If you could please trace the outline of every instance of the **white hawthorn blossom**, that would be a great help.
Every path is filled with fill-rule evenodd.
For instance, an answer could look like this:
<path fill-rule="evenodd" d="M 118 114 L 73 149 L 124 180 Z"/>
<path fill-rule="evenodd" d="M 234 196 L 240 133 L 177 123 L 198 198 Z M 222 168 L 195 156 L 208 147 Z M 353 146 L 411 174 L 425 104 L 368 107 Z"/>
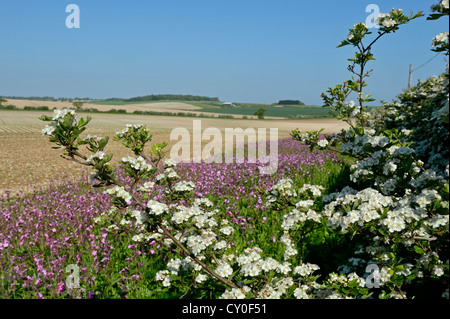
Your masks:
<path fill-rule="evenodd" d="M 157 215 L 157 216 L 168 212 L 168 207 L 166 204 L 153 200 L 149 200 L 146 205 L 149 209 L 151 214 Z"/>
<path fill-rule="evenodd" d="M 112 188 L 105 191 L 104 193 L 123 199 L 126 202 L 130 202 L 132 198 L 129 192 L 128 192 L 121 186 L 117 186 L 117 185 Z"/>
<path fill-rule="evenodd" d="M 91 163 L 94 159 L 98 160 L 102 160 L 105 156 L 106 154 L 102 151 L 97 151 L 97 152 L 93 154 L 86 159 L 86 162 Z"/>
<path fill-rule="evenodd" d="M 318 141 L 317 145 L 320 147 L 324 148 L 330 143 L 325 139 L 321 139 L 323 140 Z"/>
<path fill-rule="evenodd" d="M 129 165 L 132 168 L 137 171 L 150 171 L 154 168 L 151 164 L 147 163 L 145 159 L 141 156 L 139 156 L 135 158 L 131 156 L 127 156 L 122 158 L 122 162 Z"/>
<path fill-rule="evenodd" d="M 43 128 L 45 129 L 42 129 L 41 134 L 44 135 L 53 135 L 54 131 L 55 131 L 55 127 L 52 125 L 47 125 Z"/>

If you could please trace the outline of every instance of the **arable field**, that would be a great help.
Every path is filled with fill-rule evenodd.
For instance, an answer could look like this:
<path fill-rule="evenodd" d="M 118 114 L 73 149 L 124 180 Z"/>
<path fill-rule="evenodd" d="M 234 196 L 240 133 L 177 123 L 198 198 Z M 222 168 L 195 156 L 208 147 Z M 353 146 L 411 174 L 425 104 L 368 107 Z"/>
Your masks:
<path fill-rule="evenodd" d="M 161 113 L 161 115 L 166 115 L 170 113 L 174 115 L 188 115 L 210 117 L 216 117 L 231 116 L 236 119 L 240 119 L 244 118 L 251 119 L 257 119 L 255 112 L 262 107 L 266 110 L 264 117 L 266 119 L 305 118 L 321 118 L 332 117 L 330 113 L 330 108 L 315 106 L 274 105 L 244 104 L 240 103 L 237 107 L 232 107 L 224 105 L 220 102 L 202 101 L 136 101 L 132 102 L 114 101 L 106 101 L 100 100 L 83 104 L 83 109 L 87 110 L 91 109 L 95 109 L 101 112 L 116 111 L 125 111 L 127 113 L 142 112 Z M 72 102 L 45 101 L 10 99 L 4 105 L 12 105 L 19 109 L 23 109 L 26 107 L 48 107 L 50 110 L 54 108 L 60 109 L 65 108 L 73 108 Z"/>
<path fill-rule="evenodd" d="M 80 166 L 60 158 L 60 151 L 52 149 L 48 138 L 41 136 L 41 129 L 47 124 L 38 118 L 45 113 L 51 116 L 52 112 L 36 111 L 2 111 L 0 113 L 0 195 L 8 190 L 13 193 L 20 190 L 29 191 L 31 186 L 47 186 L 53 178 L 65 174 L 72 176 L 78 176 L 89 173 L 80 171 Z M 143 124 L 149 127 L 153 134 L 153 141 L 157 143 L 165 141 L 169 143 L 168 149 L 179 140 L 170 141 L 170 133 L 175 128 L 185 128 L 192 131 L 193 120 L 201 120 L 202 130 L 210 127 L 219 128 L 223 133 L 225 128 L 267 128 L 267 132 L 272 128 L 278 128 L 278 138 L 288 137 L 291 131 L 296 128 L 306 131 L 324 128 L 324 133 L 335 133 L 348 126 L 341 121 L 333 119 L 287 120 L 241 120 L 186 117 L 137 115 L 133 114 L 109 114 L 95 113 L 90 115 L 92 119 L 91 125 L 85 133 L 100 136 L 110 136 L 111 138 L 105 151 L 114 153 L 113 162 L 118 162 L 122 156 L 131 155 L 131 153 L 118 142 L 111 139 L 114 133 L 124 128 L 126 124 Z M 85 117 L 89 114 L 79 113 L 79 117 Z"/>
<path fill-rule="evenodd" d="M 332 108 L 312 107 L 306 107 L 284 106 L 266 106 L 262 107 L 266 110 L 265 118 L 284 118 L 292 116 L 293 117 L 297 116 L 302 117 L 331 117 L 330 112 Z M 257 110 L 258 111 L 259 107 L 254 107 L 232 108 L 226 107 L 228 108 L 213 109 L 209 109 L 203 110 L 203 112 L 212 113 L 217 113 L 238 115 L 247 116 L 253 116 Z"/>

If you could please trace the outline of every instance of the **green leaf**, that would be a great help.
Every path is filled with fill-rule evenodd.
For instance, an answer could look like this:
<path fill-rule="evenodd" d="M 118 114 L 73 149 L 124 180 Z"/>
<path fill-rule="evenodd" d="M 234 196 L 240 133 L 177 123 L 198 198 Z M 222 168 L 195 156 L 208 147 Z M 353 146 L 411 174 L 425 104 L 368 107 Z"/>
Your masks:
<path fill-rule="evenodd" d="M 109 140 L 109 136 L 107 136 L 103 138 L 99 141 L 98 145 L 98 149 L 101 151 L 103 151 L 104 148 L 107 144 Z"/>
<path fill-rule="evenodd" d="M 393 276 L 392 274 L 390 281 L 391 281 L 395 284 L 399 286 L 401 286 L 403 284 L 403 280 L 404 280 L 403 276 L 394 274 Z"/>
<path fill-rule="evenodd" d="M 415 279 L 417 275 L 414 273 L 413 273 L 405 278 L 407 278 L 407 280 L 414 280 Z"/>
<path fill-rule="evenodd" d="M 425 254 L 426 252 L 424 249 L 416 245 L 415 247 L 414 245 L 414 248 L 415 252 L 421 255 Z"/>
<path fill-rule="evenodd" d="M 338 48 L 345 46 L 350 44 L 351 43 L 347 40 L 343 40 L 337 47 Z"/>
<path fill-rule="evenodd" d="M 396 271 L 403 271 L 405 269 L 403 265 L 398 265 L 393 269 Z"/>
<path fill-rule="evenodd" d="M 359 286 L 359 284 L 357 280 L 355 279 L 353 280 L 348 283 L 348 287 L 351 288 L 355 288 Z"/>
<path fill-rule="evenodd" d="M 52 117 L 46 115 L 42 115 L 39 119 L 43 121 L 53 121 Z"/>
<path fill-rule="evenodd" d="M 386 236 L 390 235 L 386 232 L 386 231 L 382 229 L 378 229 L 378 231 L 381 235 Z"/>
<path fill-rule="evenodd" d="M 78 121 L 78 126 L 81 127 L 87 123 L 85 122 L 84 118 L 80 118 L 79 123 Z"/>
<path fill-rule="evenodd" d="M 438 13 L 433 13 L 435 14 L 430 14 L 429 18 L 428 16 L 427 19 L 428 20 L 436 20 L 444 16 L 446 14 Z"/>

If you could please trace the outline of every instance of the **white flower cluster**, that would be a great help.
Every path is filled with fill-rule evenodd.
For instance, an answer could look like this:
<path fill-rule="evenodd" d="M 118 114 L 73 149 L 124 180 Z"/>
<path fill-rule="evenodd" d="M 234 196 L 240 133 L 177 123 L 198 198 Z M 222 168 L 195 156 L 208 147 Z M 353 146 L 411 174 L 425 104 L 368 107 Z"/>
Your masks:
<path fill-rule="evenodd" d="M 145 242 L 149 242 L 152 239 L 151 236 L 142 233 L 138 233 L 140 234 L 137 234 L 132 237 L 132 241 L 139 243 Z M 128 226 L 128 223 L 127 224 Z"/>
<path fill-rule="evenodd" d="M 173 188 L 175 192 L 189 192 L 195 189 L 195 185 L 196 184 L 191 181 L 182 181 L 176 183 Z"/>
<path fill-rule="evenodd" d="M 322 186 L 315 185 L 305 184 L 297 191 L 295 190 L 293 181 L 289 178 L 284 178 L 279 180 L 276 184 L 272 186 L 269 192 L 269 196 L 267 196 L 266 200 L 268 205 L 269 204 L 275 201 L 280 197 L 285 198 L 295 197 L 300 196 L 307 193 L 311 196 L 316 197 L 320 196 L 323 189 Z"/>
<path fill-rule="evenodd" d="M 126 128 L 122 130 L 115 133 L 116 136 L 120 138 L 122 138 L 126 137 L 127 134 L 133 132 L 133 131 L 135 132 L 144 127 L 142 124 L 126 124 Z"/>
<path fill-rule="evenodd" d="M 132 199 L 130 193 L 125 190 L 124 187 L 115 185 L 117 186 L 115 186 L 105 191 L 104 193 L 119 198 L 123 199 L 126 203 L 131 201 Z"/>
<path fill-rule="evenodd" d="M 67 115 L 76 116 L 76 111 L 71 109 L 65 109 L 59 110 L 61 109 L 55 109 L 53 114 L 53 118 L 51 118 L 55 121 L 59 121 L 64 119 Z"/>
<path fill-rule="evenodd" d="M 270 193 L 275 196 L 290 197 L 295 195 L 295 192 L 292 179 L 288 178 L 284 178 L 280 180 L 279 180 L 276 185 L 275 185 L 271 188 Z"/>
<path fill-rule="evenodd" d="M 449 10 L 449 0 L 441 0 L 437 8 L 438 12 L 441 12 L 442 13 Z"/>
<path fill-rule="evenodd" d="M 307 184 L 303 184 L 302 186 L 299 190 L 299 194 L 308 194 L 312 197 L 314 198 L 319 197 L 322 195 L 322 191 L 324 190 L 324 187 L 319 185 L 313 185 L 306 183 Z"/>
<path fill-rule="evenodd" d="M 164 161 L 164 165 L 167 167 L 174 167 L 176 166 L 176 162 L 171 159 L 165 159 Z"/>
<path fill-rule="evenodd" d="M 389 143 L 389 139 L 385 136 L 379 135 L 375 135 L 374 130 L 370 130 L 366 129 L 364 135 L 357 135 L 354 140 L 355 141 L 350 141 L 343 144 L 341 148 L 341 152 L 347 152 L 355 156 L 367 155 L 367 146 L 370 146 L 372 148 L 383 148 Z M 346 132 L 347 136 L 353 133 L 353 129 L 350 129 Z"/>
<path fill-rule="evenodd" d="M 346 102 L 344 103 L 343 108 L 346 112 L 350 114 L 350 117 L 357 117 L 355 116 L 364 117 L 362 118 L 368 117 L 368 116 L 367 112 L 362 112 L 362 108 L 360 105 L 356 105 L 354 101 L 352 100 L 348 102 Z"/>
<path fill-rule="evenodd" d="M 357 192 L 346 186 L 341 192 L 331 194 L 323 199 L 332 201 L 324 207 L 324 216 L 328 217 L 328 225 L 334 228 L 340 227 L 344 231 L 352 225 L 365 226 L 363 225 L 381 217 L 380 213 L 387 207 L 393 206 L 393 200 L 389 197 L 383 195 L 376 190 L 369 188 Z M 344 207 L 351 207 L 354 208 L 347 212 Z M 359 205 L 355 208 L 355 204 Z"/>
<path fill-rule="evenodd" d="M 194 255 L 198 255 L 208 247 L 212 245 L 213 243 L 217 241 L 217 235 L 213 232 L 209 230 L 201 230 L 199 235 L 192 235 L 185 237 L 187 238 L 182 238 L 182 242 L 186 242 L 187 247 L 190 248 Z"/>
<path fill-rule="evenodd" d="M 332 194 L 326 199 L 335 198 L 332 202 L 325 206 L 325 210 L 324 215 L 329 217 L 328 224 L 334 228 L 340 227 L 344 231 L 352 225 L 363 226 L 371 221 L 379 219 L 380 225 L 384 225 L 390 233 L 399 232 L 405 229 L 407 225 L 422 220 L 424 224 L 436 228 L 448 226 L 448 215 L 428 216 L 426 208 L 436 201 L 442 200 L 440 196 L 436 191 L 430 190 L 424 190 L 417 196 L 413 195 L 409 195 L 402 198 L 393 198 L 383 195 L 377 191 L 372 189 L 365 189 L 357 193 L 351 191 L 347 188 L 344 192 Z M 413 232 L 415 236 L 429 236 L 424 229 Z M 381 216 L 387 207 L 389 209 L 385 217 L 381 220 Z M 353 209 L 348 211 L 345 207 L 352 207 Z"/>
<path fill-rule="evenodd" d="M 399 23 L 393 19 L 391 13 L 380 13 L 375 19 L 375 23 L 381 26 L 388 28 L 396 26 Z M 397 12 L 397 13 L 401 14 L 402 13 L 402 9 L 398 9 Z"/>
<path fill-rule="evenodd" d="M 140 186 L 137 190 L 141 192 L 147 192 L 147 193 L 151 191 L 153 188 L 155 184 L 154 182 L 150 182 L 148 181 L 146 182 Z"/>
<path fill-rule="evenodd" d="M 289 277 L 279 278 L 275 278 L 268 284 L 262 289 L 258 292 L 257 297 L 257 298 L 266 299 L 279 299 L 285 294 L 286 294 L 290 287 L 294 286 L 295 282 L 294 282 L 293 278 L 288 276 Z"/>
<path fill-rule="evenodd" d="M 329 280 L 328 278 L 328 283 L 331 284 L 347 284 L 351 281 L 356 280 L 361 288 L 365 286 L 365 279 L 361 277 L 359 277 L 354 271 L 346 276 L 340 275 L 338 275 L 334 273 L 331 274 Z"/>
<path fill-rule="evenodd" d="M 158 202 L 158 201 L 153 200 L 149 200 L 146 205 L 146 206 L 149 210 L 149 213 L 157 216 L 163 214 L 168 213 L 169 209 L 167 205 L 168 204 Z"/>
<path fill-rule="evenodd" d="M 317 145 L 322 148 L 325 148 L 329 143 L 327 139 L 322 139 L 318 141 Z"/>
<path fill-rule="evenodd" d="M 449 32 L 442 32 L 434 37 L 432 41 L 432 46 L 433 48 L 444 44 L 448 42 L 449 34 Z"/>
<path fill-rule="evenodd" d="M 149 216 L 148 215 L 145 211 L 143 212 L 142 212 L 138 210 L 131 210 L 129 213 L 130 217 L 134 219 L 135 221 L 135 225 L 140 226 L 141 226 L 147 221 L 148 221 Z"/>
<path fill-rule="evenodd" d="M 295 208 L 287 214 L 283 216 L 283 221 L 281 226 L 283 230 L 288 231 L 294 228 L 300 224 L 308 220 L 315 221 L 313 222 L 320 223 L 322 217 L 322 215 L 311 209 L 309 209 L 306 211 L 300 210 L 296 208 Z M 307 201 L 303 201 L 301 202 L 305 202 Z"/>
<path fill-rule="evenodd" d="M 97 152 L 89 156 L 86 160 L 86 162 L 90 163 L 94 160 L 96 160 L 100 161 L 104 158 L 106 154 L 102 151 L 97 151 Z"/>
<path fill-rule="evenodd" d="M 85 142 L 93 141 L 97 141 L 97 142 L 101 140 L 102 138 L 95 135 L 91 135 L 89 134 L 83 138 L 82 141 Z"/>
<path fill-rule="evenodd" d="M 163 286 L 165 287 L 169 287 L 171 285 L 170 280 L 170 272 L 167 270 L 160 270 L 162 271 L 157 272 L 155 276 L 155 280 L 158 281 L 162 281 Z"/>
<path fill-rule="evenodd" d="M 50 135 L 50 136 L 54 134 L 55 130 L 55 126 L 50 124 L 51 125 L 47 125 L 44 127 L 45 128 L 41 130 L 41 134 L 44 135 Z"/>
<path fill-rule="evenodd" d="M 57 122 L 60 122 L 64 120 L 67 115 L 73 116 L 75 122 L 77 121 L 76 117 L 77 115 L 75 111 L 76 110 L 68 109 L 56 109 L 54 110 L 53 111 L 53 115 L 52 120 L 56 122 L 54 122 L 45 126 L 44 129 L 41 130 L 41 134 L 44 135 L 48 135 L 52 136 L 54 133 L 58 124 Z"/>
<path fill-rule="evenodd" d="M 220 296 L 220 299 L 245 299 L 247 294 L 252 290 L 247 286 L 243 286 L 242 288 L 233 288 L 230 290 L 228 290 Z"/>
<path fill-rule="evenodd" d="M 152 165 L 151 164 L 146 162 L 146 160 L 141 156 L 137 156 L 139 157 L 135 158 L 131 156 L 127 156 L 122 158 L 122 163 L 128 164 L 130 167 L 137 171 L 150 171 L 154 169 Z"/>
<path fill-rule="evenodd" d="M 361 22 L 354 24 L 353 28 L 355 29 L 360 28 L 361 28 L 367 31 L 368 29 L 369 31 L 369 29 L 365 23 L 364 22 Z"/>
<path fill-rule="evenodd" d="M 294 274 L 298 274 L 303 277 L 311 275 L 313 272 L 320 269 L 321 268 L 317 265 L 315 264 L 305 263 L 301 265 L 294 268 L 293 272 Z"/>
<path fill-rule="evenodd" d="M 403 178 L 407 176 L 398 175 L 398 168 L 403 164 L 405 160 L 411 157 L 415 152 L 411 147 L 407 146 L 391 145 L 388 137 L 379 135 L 366 135 L 358 136 L 353 141 L 343 144 L 342 151 L 355 156 L 363 157 L 363 159 L 359 160 L 350 167 L 351 172 L 350 179 L 355 183 L 360 180 L 374 180 L 374 186 L 380 186 L 383 194 L 389 194 L 395 191 L 398 178 Z M 416 161 L 412 164 L 411 171 L 406 173 L 411 178 L 420 172 L 420 167 L 424 163 L 420 161 Z M 400 136 L 406 137 L 411 134 L 411 130 L 403 129 Z M 371 133 L 368 129 L 366 132 Z"/>
<path fill-rule="evenodd" d="M 175 180 L 179 178 L 179 176 L 175 170 L 171 167 L 167 167 L 165 170 L 165 172 L 160 174 L 156 176 L 156 180 L 158 181 L 162 181 L 166 179 L 168 179 Z"/>

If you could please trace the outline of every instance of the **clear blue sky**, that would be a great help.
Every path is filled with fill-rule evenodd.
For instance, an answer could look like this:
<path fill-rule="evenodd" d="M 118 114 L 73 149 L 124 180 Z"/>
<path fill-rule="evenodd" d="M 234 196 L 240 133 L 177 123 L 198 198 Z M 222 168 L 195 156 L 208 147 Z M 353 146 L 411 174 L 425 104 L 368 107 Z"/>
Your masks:
<path fill-rule="evenodd" d="M 328 88 L 348 79 L 347 60 L 354 52 L 351 47 L 336 48 L 354 24 L 367 19 L 366 5 L 377 4 L 382 12 L 388 12 L 392 7 L 430 13 L 430 6 L 439 1 L 421 0 L 406 0 L 386 1 L 382 0 L 316 1 L 289 0 L 69 0 L 0 0 L 0 95 L 109 98 L 141 96 L 151 94 L 188 94 L 218 97 L 221 101 L 273 103 L 281 99 L 299 99 L 307 104 L 322 105 L 320 94 Z M 436 54 L 430 50 L 432 38 L 437 34 L 448 30 L 448 17 L 433 22 L 422 17 L 401 28 L 397 33 L 386 36 L 374 47 L 375 61 L 370 65 L 375 69 L 367 91 L 378 100 L 391 100 L 403 89 L 407 87 L 409 64 L 418 67 Z M 443 72 L 446 64 L 443 56 L 439 56 L 413 73 L 413 82 Z M 66 6 L 71 3 L 77 4 L 80 9 L 80 29 L 66 29 Z"/>

